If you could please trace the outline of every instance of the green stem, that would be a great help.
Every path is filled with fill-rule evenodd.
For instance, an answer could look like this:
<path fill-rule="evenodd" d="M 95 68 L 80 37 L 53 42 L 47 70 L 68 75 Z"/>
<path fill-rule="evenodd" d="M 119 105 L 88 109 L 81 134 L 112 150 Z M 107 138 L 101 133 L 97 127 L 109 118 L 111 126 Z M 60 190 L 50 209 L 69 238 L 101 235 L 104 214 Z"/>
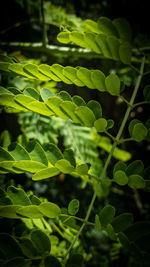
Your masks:
<path fill-rule="evenodd" d="M 45 21 L 44 6 L 44 0 L 41 0 L 41 16 L 42 20 L 43 34 L 43 47 L 46 47 L 47 41 L 47 37 L 46 26 Z"/>
<path fill-rule="evenodd" d="M 133 105 L 133 109 L 134 108 L 140 105 L 147 104 L 149 103 L 147 101 L 143 101 L 138 103 L 137 103 Z"/>
<path fill-rule="evenodd" d="M 105 163 L 104 167 L 101 174 L 99 178 L 99 183 L 100 183 L 104 176 L 110 162 L 115 148 L 116 148 L 118 142 L 122 134 L 127 121 L 131 110 L 131 106 L 133 105 L 137 92 L 139 88 L 140 84 L 143 74 L 145 58 L 145 56 L 142 60 L 141 68 L 140 69 L 140 73 L 137 79 L 135 87 L 129 103 L 130 103 L 130 105 L 127 109 L 124 117 L 115 140 L 113 144 L 112 148 Z M 92 209 L 98 192 L 98 186 L 96 190 L 94 193 L 90 204 L 86 215 L 85 217 L 85 221 L 81 226 L 76 236 L 64 256 L 64 267 L 67 259 L 67 256 L 73 247 L 78 238 L 82 232 L 88 220 Z"/>
<path fill-rule="evenodd" d="M 124 139 L 121 139 L 119 142 L 119 144 L 126 142 L 132 141 L 136 141 L 132 138 L 128 138 Z"/>
<path fill-rule="evenodd" d="M 110 137 L 113 141 L 115 141 L 115 137 L 110 134 L 106 129 L 104 132 L 104 133 Z"/>
<path fill-rule="evenodd" d="M 85 221 L 86 220 L 72 215 L 63 214 L 59 215 L 62 216 L 67 217 L 67 219 L 73 218 L 82 222 L 84 222 L 88 225 L 96 226 L 95 225 L 94 223 Z"/>
<path fill-rule="evenodd" d="M 128 105 L 126 106 L 130 106 L 130 103 L 122 96 L 119 97 L 124 101 L 122 102 L 124 102 Z M 132 109 L 132 106 L 131 107 Z"/>

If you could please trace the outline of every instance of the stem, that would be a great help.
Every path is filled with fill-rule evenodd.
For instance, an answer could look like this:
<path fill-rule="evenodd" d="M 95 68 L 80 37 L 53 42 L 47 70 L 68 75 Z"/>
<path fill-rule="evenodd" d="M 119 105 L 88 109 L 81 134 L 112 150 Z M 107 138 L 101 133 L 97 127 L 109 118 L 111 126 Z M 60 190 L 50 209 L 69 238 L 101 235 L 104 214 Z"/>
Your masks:
<path fill-rule="evenodd" d="M 113 141 L 115 141 L 115 137 L 110 134 L 106 129 L 104 132 L 104 133 L 110 137 Z"/>
<path fill-rule="evenodd" d="M 136 141 L 132 138 L 128 138 L 124 139 L 121 139 L 119 142 L 119 144 L 126 142 L 132 141 Z"/>
<path fill-rule="evenodd" d="M 124 117 L 115 140 L 114 142 L 111 150 L 106 161 L 103 169 L 101 175 L 100 175 L 98 184 L 100 183 L 104 176 L 110 162 L 115 148 L 116 148 L 118 142 L 122 134 L 127 121 L 131 110 L 132 109 L 131 106 L 133 105 L 137 92 L 139 88 L 140 84 L 143 74 L 145 59 L 145 57 L 143 57 L 139 75 L 137 79 L 135 87 L 129 103 L 130 105 L 127 109 Z M 96 198 L 97 196 L 98 188 L 97 186 L 97 190 L 94 193 L 90 204 L 86 215 L 85 217 L 85 221 L 81 226 L 78 233 L 71 244 L 66 253 L 64 256 L 64 267 L 67 259 L 67 256 L 71 250 L 75 243 L 78 238 L 83 230 L 88 220 L 92 209 Z"/>
<path fill-rule="evenodd" d="M 147 101 L 143 101 L 138 103 L 137 103 L 133 105 L 133 109 L 134 108 L 140 105 L 147 104 L 149 103 Z"/>
<path fill-rule="evenodd" d="M 95 225 L 94 223 L 85 221 L 86 220 L 72 215 L 63 214 L 59 215 L 62 216 L 67 217 L 67 219 L 73 218 L 82 222 L 84 222 L 88 225 L 96 226 Z"/>
<path fill-rule="evenodd" d="M 128 105 L 126 106 L 130 106 L 130 103 L 122 96 L 119 97 L 123 100 L 122 101 L 124 102 Z M 132 109 L 132 106 L 131 107 Z"/>
<path fill-rule="evenodd" d="M 47 37 L 46 26 L 45 21 L 44 6 L 44 0 L 41 0 L 41 16 L 42 20 L 43 34 L 43 47 L 46 47 L 47 41 Z"/>

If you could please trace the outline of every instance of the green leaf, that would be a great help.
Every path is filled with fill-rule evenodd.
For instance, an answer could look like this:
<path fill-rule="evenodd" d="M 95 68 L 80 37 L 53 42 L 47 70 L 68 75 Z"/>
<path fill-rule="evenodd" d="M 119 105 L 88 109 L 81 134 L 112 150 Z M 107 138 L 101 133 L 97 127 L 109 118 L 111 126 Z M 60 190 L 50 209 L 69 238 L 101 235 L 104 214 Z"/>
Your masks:
<path fill-rule="evenodd" d="M 100 31 L 109 36 L 110 34 L 110 36 L 114 36 L 118 37 L 118 33 L 115 26 L 113 24 L 111 20 L 105 17 L 100 17 L 97 22 L 98 23 L 98 27 Z"/>
<path fill-rule="evenodd" d="M 95 89 L 94 85 L 91 78 L 91 71 L 85 68 L 81 67 L 77 70 L 76 74 L 77 72 L 77 75 L 78 79 L 82 81 L 84 85 L 88 87 L 88 88 Z"/>
<path fill-rule="evenodd" d="M 113 218 L 115 215 L 115 209 L 114 207 L 110 205 L 106 205 L 100 212 L 99 215 L 100 221 L 102 225 L 103 226 L 107 226 L 107 224 L 111 223 L 113 219 Z"/>
<path fill-rule="evenodd" d="M 83 98 L 77 95 L 76 95 L 72 97 L 73 102 L 78 106 L 85 106 L 86 104 Z"/>
<path fill-rule="evenodd" d="M 23 94 L 28 96 L 33 97 L 34 101 L 36 98 L 36 100 L 40 100 L 40 93 L 39 95 L 38 91 L 31 87 L 32 88 L 28 87 L 23 91 Z"/>
<path fill-rule="evenodd" d="M 11 267 L 9 266 L 14 267 L 30 267 L 31 265 L 31 261 L 28 259 L 24 259 L 23 257 L 17 256 L 19 257 L 16 257 L 6 261 L 5 262 L 3 265 L 3 267 Z"/>
<path fill-rule="evenodd" d="M 141 160 L 138 160 L 134 161 L 131 163 L 129 165 L 126 169 L 126 173 L 128 176 L 134 174 L 140 174 L 138 175 L 142 174 L 142 173 L 144 169 L 144 165 L 142 161 Z"/>
<path fill-rule="evenodd" d="M 104 73 L 98 70 L 93 70 L 91 74 L 91 79 L 95 89 L 97 89 L 102 92 L 105 91 L 106 91 L 105 79 L 105 75 L 103 74 Z"/>
<path fill-rule="evenodd" d="M 94 126 L 98 132 L 104 132 L 107 126 L 107 121 L 103 118 L 101 118 L 99 119 L 94 122 Z"/>
<path fill-rule="evenodd" d="M 7 190 L 7 194 L 11 200 L 14 205 L 21 205 L 26 206 L 31 205 L 31 202 L 27 195 L 22 188 L 17 188 L 13 186 L 9 186 Z"/>
<path fill-rule="evenodd" d="M 11 236 L 9 234 L 5 233 L 0 233 L 0 249 L 5 256 L 5 259 L 11 259 L 15 257 L 22 256 L 23 256 L 21 249 L 19 246 L 18 242 Z"/>
<path fill-rule="evenodd" d="M 120 92 L 120 81 L 119 77 L 115 74 L 110 74 L 105 80 L 106 87 L 109 93 L 114 96 L 119 96 Z"/>
<path fill-rule="evenodd" d="M 68 84 L 72 84 L 72 82 L 63 75 L 63 71 L 64 67 L 58 64 L 53 64 L 50 69 L 51 69 L 52 72 L 62 80 L 60 81 L 64 81 L 63 82 Z"/>
<path fill-rule="evenodd" d="M 78 107 L 75 111 L 75 113 L 83 124 L 88 127 L 92 127 L 94 123 L 95 119 L 94 113 L 89 108 L 84 106 L 82 106 Z"/>
<path fill-rule="evenodd" d="M 19 110 L 23 111 L 27 111 L 29 110 L 19 104 L 18 105 L 15 101 L 15 96 L 10 94 L 1 94 L 0 97 L 0 105 L 5 106 L 11 107 L 16 109 Z"/>
<path fill-rule="evenodd" d="M 111 223 L 115 231 L 116 232 L 118 233 L 123 231 L 129 227 L 133 222 L 133 215 L 130 213 L 124 213 L 122 214 L 121 214 L 113 219 L 112 223 Z"/>
<path fill-rule="evenodd" d="M 48 88 L 43 88 L 40 90 L 40 94 L 41 96 L 43 101 L 46 101 L 49 97 L 54 96 L 54 93 Z"/>
<path fill-rule="evenodd" d="M 133 128 L 132 133 L 132 138 L 138 142 L 140 142 L 146 138 L 148 131 L 146 127 L 141 123 L 137 123 Z"/>
<path fill-rule="evenodd" d="M 34 173 L 39 171 L 43 169 L 45 169 L 45 165 L 37 161 L 29 160 L 23 160 L 13 163 L 13 168 L 15 172 L 16 168 L 18 170 L 22 170 L 28 172 Z"/>
<path fill-rule="evenodd" d="M 92 33 L 85 33 L 84 36 L 84 41 L 86 42 L 88 47 L 95 52 L 99 54 L 100 52 L 101 54 L 101 50 L 97 44 L 96 45 L 95 39 L 96 35 Z"/>
<path fill-rule="evenodd" d="M 74 31 L 70 33 L 69 36 L 70 40 L 77 45 L 78 45 L 85 48 L 90 49 L 89 45 L 85 42 L 84 38 L 84 34 L 80 32 Z"/>
<path fill-rule="evenodd" d="M 110 119 L 108 120 L 107 121 L 107 130 L 112 128 L 114 125 L 114 121 Z"/>
<path fill-rule="evenodd" d="M 36 248 L 38 252 L 41 255 L 45 254 L 46 256 L 47 252 L 49 255 L 51 248 L 50 240 L 49 238 L 43 231 L 39 230 L 36 229 L 31 232 L 31 240 Z"/>
<path fill-rule="evenodd" d="M 39 205 L 41 202 L 41 200 L 37 197 L 34 195 L 30 195 L 29 197 L 32 204 L 35 205 Z"/>
<path fill-rule="evenodd" d="M 117 170 L 119 171 L 116 171 L 114 175 L 114 179 L 117 184 L 122 185 L 122 186 L 127 184 L 128 182 L 128 177 L 127 177 L 125 172 L 121 170 Z"/>
<path fill-rule="evenodd" d="M 36 181 L 37 180 L 41 180 L 53 177 L 54 176 L 56 176 L 61 172 L 57 169 L 59 168 L 52 167 L 48 167 L 44 169 L 35 173 L 32 177 L 32 180 Z"/>
<path fill-rule="evenodd" d="M 61 172 L 67 174 L 67 173 L 71 173 L 74 169 L 74 168 L 70 163 L 68 160 L 64 159 L 62 159 L 58 160 L 55 164 L 55 167 L 59 169 Z"/>
<path fill-rule="evenodd" d="M 144 94 L 144 98 L 149 104 L 150 102 L 150 85 L 146 85 L 148 86 L 145 86 L 143 93 Z"/>
<path fill-rule="evenodd" d="M 53 111 L 48 108 L 45 103 L 36 101 L 32 101 L 34 102 L 30 102 L 28 105 L 28 108 L 32 111 L 36 112 L 42 115 L 49 116 L 54 115 Z"/>
<path fill-rule="evenodd" d="M 11 137 L 10 133 L 6 130 L 5 130 L 1 133 L 0 138 L 0 146 L 4 147 L 8 147 L 10 145 L 11 141 Z"/>
<path fill-rule="evenodd" d="M 114 24 L 118 32 L 121 39 L 126 41 L 130 41 L 132 36 L 131 28 L 127 20 L 123 18 L 118 18 L 113 20 L 113 24 Z"/>
<path fill-rule="evenodd" d="M 3 71 L 10 72 L 9 68 L 10 64 L 9 62 L 0 62 L 0 70 Z"/>
<path fill-rule="evenodd" d="M 130 64 L 131 62 L 132 51 L 131 48 L 130 44 L 126 42 L 125 42 L 121 44 L 119 49 L 119 53 L 121 61 L 125 64 Z"/>
<path fill-rule="evenodd" d="M 130 226 L 125 230 L 125 234 L 126 234 L 130 241 L 136 241 L 142 237 L 150 234 L 150 222 L 148 221 L 140 221 L 142 222 L 137 222 Z"/>
<path fill-rule="evenodd" d="M 49 81 L 51 79 L 57 82 L 61 81 L 61 80 L 58 76 L 53 73 L 50 66 L 45 64 L 42 64 L 38 66 L 38 70 L 45 75 L 49 77 Z"/>
<path fill-rule="evenodd" d="M 26 77 L 31 79 L 35 79 L 36 78 L 31 75 L 25 72 L 24 73 L 23 67 L 24 65 L 18 63 L 14 63 L 9 66 L 9 70 L 13 71 L 13 72 Z"/>
<path fill-rule="evenodd" d="M 58 97 L 49 97 L 47 101 L 45 102 L 48 107 L 58 116 L 63 119 L 67 119 L 68 121 L 69 117 L 66 115 L 68 114 L 66 114 L 60 109 L 60 105 L 64 103 L 63 100 Z"/>
<path fill-rule="evenodd" d="M 78 213 L 80 202 L 79 204 L 79 200 L 75 199 L 74 199 L 70 201 L 68 207 L 68 213 L 71 215 L 76 215 L 74 214 Z"/>
<path fill-rule="evenodd" d="M 71 254 L 67 262 L 66 267 L 79 267 L 83 266 L 84 259 L 82 255 L 78 253 L 72 253 L 72 256 Z"/>
<path fill-rule="evenodd" d="M 28 108 L 28 105 L 32 102 L 34 101 L 33 97 L 27 95 L 19 94 L 20 95 L 16 95 L 14 98 L 15 102 L 21 105 L 18 106 L 23 106 Z M 39 103 L 38 101 L 37 103 Z"/>
<path fill-rule="evenodd" d="M 99 218 L 99 217 L 96 213 L 95 218 L 95 225 L 97 230 L 100 231 L 101 231 L 101 227 L 102 229 L 101 224 Z"/>
<path fill-rule="evenodd" d="M 122 232 L 120 232 L 119 234 L 118 232 L 118 237 L 123 247 L 127 250 L 131 249 L 130 248 L 130 244 L 129 240 L 126 235 Z"/>
<path fill-rule="evenodd" d="M 21 207 L 21 208 L 17 210 L 17 214 L 23 216 L 23 217 L 32 218 L 42 218 L 43 216 L 44 215 L 40 212 L 39 207 L 40 206 L 33 205 L 29 205 L 31 206 L 27 206 Z"/>
<path fill-rule="evenodd" d="M 66 44 L 70 43 L 69 34 L 69 32 L 60 32 L 57 36 L 57 40 L 61 43 Z"/>
<path fill-rule="evenodd" d="M 128 129 L 129 131 L 130 136 L 132 136 L 132 132 L 134 127 L 137 123 L 141 123 L 141 121 L 139 120 L 135 119 L 131 121 L 130 121 Z"/>
<path fill-rule="evenodd" d="M 107 40 L 107 43 L 111 54 L 113 59 L 115 60 L 119 60 L 120 59 L 119 54 L 119 48 L 120 44 L 119 40 L 115 37 L 112 36 L 108 36 L 106 40 Z"/>
<path fill-rule="evenodd" d="M 15 170 L 13 167 L 13 166 L 15 162 L 16 161 L 4 161 L 0 162 L 0 168 L 1 168 L 0 172 L 3 173 L 3 171 L 6 172 L 4 171 L 9 172 L 22 173 L 22 171 L 20 170 Z"/>
<path fill-rule="evenodd" d="M 113 170 L 113 176 L 115 173 L 116 172 L 120 170 L 126 172 L 127 165 L 123 162 L 120 161 L 116 163 Z"/>
<path fill-rule="evenodd" d="M 80 175 L 87 175 L 88 173 L 88 165 L 86 164 L 82 164 L 77 166 L 75 171 Z"/>
<path fill-rule="evenodd" d="M 1 204 L 0 209 L 0 216 L 2 217 L 15 219 L 20 218 L 17 214 L 16 214 L 19 209 L 20 209 L 20 205 L 8 205 L 2 206 Z"/>
<path fill-rule="evenodd" d="M 3 148 L 1 146 L 0 148 L 0 161 L 14 161 L 15 160 L 13 156 L 7 151 Z"/>
<path fill-rule="evenodd" d="M 31 160 L 40 162 L 47 166 L 48 166 L 48 161 L 45 153 L 44 150 L 40 144 L 36 141 L 31 141 L 27 144 L 26 148 L 27 152 L 28 152 L 31 159 Z"/>
<path fill-rule="evenodd" d="M 61 211 L 58 205 L 55 204 L 51 202 L 43 202 L 38 206 L 41 213 L 45 216 L 49 218 L 55 218 L 60 215 Z"/>
<path fill-rule="evenodd" d="M 71 119 L 76 123 L 80 123 L 80 121 L 77 116 L 76 117 L 75 111 L 77 107 L 73 102 L 69 101 L 64 101 L 60 106 L 61 110 Z"/>
<path fill-rule="evenodd" d="M 117 236 L 111 224 L 108 224 L 107 227 L 107 231 L 108 235 L 111 240 L 116 241 L 117 240 Z"/>
<path fill-rule="evenodd" d="M 65 66 L 67 67 L 64 67 L 63 72 L 64 75 L 73 83 L 77 86 L 84 86 L 84 83 L 80 80 L 79 79 L 77 76 L 77 69 L 74 68 L 69 66 Z"/>
<path fill-rule="evenodd" d="M 34 77 L 40 79 L 38 80 L 47 81 L 50 79 L 48 77 L 42 74 L 38 71 L 38 66 L 34 64 L 29 64 L 31 63 L 24 65 L 23 69 L 25 73 L 26 73 Z"/>
<path fill-rule="evenodd" d="M 23 237 L 21 238 L 20 239 L 20 245 L 24 255 L 29 258 L 32 259 L 37 257 L 38 255 L 37 249 L 36 248 L 33 243 L 29 238 Z"/>
<path fill-rule="evenodd" d="M 64 159 L 68 160 L 69 161 L 71 165 L 75 167 L 76 165 L 76 163 L 74 155 L 74 151 L 73 150 L 68 148 L 69 149 L 65 149 L 64 154 Z"/>
<path fill-rule="evenodd" d="M 90 31 L 96 33 L 100 33 L 101 32 L 98 27 L 98 25 L 95 21 L 88 19 L 84 21 L 84 26 L 86 30 L 87 28 L 87 31 Z"/>
<path fill-rule="evenodd" d="M 98 36 L 97 34 L 96 41 L 101 50 L 103 55 L 107 58 L 112 58 L 112 55 L 108 45 L 106 35 L 103 34 L 99 34 Z"/>
<path fill-rule="evenodd" d="M 11 143 L 8 147 L 8 151 L 11 155 L 16 161 L 23 160 L 30 160 L 30 157 L 28 153 L 19 143 L 15 142 Z"/>
<path fill-rule="evenodd" d="M 140 175 L 134 174 L 129 176 L 129 180 L 128 184 L 131 188 L 136 189 L 141 189 L 145 187 L 145 181 Z"/>
<path fill-rule="evenodd" d="M 62 267 L 62 266 L 58 260 L 58 259 L 51 255 L 49 256 L 47 256 L 44 260 L 44 266 L 47 267 L 53 266 L 54 267 Z"/>
<path fill-rule="evenodd" d="M 91 109 L 92 110 L 94 114 L 96 119 L 98 119 L 102 117 L 102 110 L 101 106 L 97 101 L 91 100 L 87 103 L 87 107 Z"/>
<path fill-rule="evenodd" d="M 47 144 L 44 146 L 44 150 L 48 160 L 53 166 L 58 160 L 63 159 L 63 155 L 59 148 L 54 144 L 52 143 L 48 143 L 50 144 Z"/>
<path fill-rule="evenodd" d="M 60 91 L 59 96 L 63 101 L 71 101 L 72 103 L 72 99 L 69 93 L 65 91 Z"/>

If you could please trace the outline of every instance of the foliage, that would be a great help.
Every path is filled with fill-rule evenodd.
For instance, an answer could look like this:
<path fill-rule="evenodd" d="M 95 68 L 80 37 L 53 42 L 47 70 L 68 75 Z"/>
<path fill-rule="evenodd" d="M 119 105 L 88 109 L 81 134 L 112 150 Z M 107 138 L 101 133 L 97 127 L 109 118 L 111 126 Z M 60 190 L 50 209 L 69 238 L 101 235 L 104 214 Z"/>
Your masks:
<path fill-rule="evenodd" d="M 113 20 L 101 16 L 96 22 L 88 19 L 84 21 L 69 15 L 62 9 L 46 3 L 45 8 L 45 18 L 43 12 L 43 25 L 50 23 L 61 27 L 61 32 L 57 35 L 57 39 L 60 43 L 68 45 L 68 49 L 78 46 L 83 48 L 82 52 L 92 53 L 103 59 L 106 65 L 108 60 L 119 66 L 117 70 L 105 74 L 102 70 L 84 66 L 65 66 L 57 63 L 51 64 L 44 63 L 40 60 L 26 59 L 18 61 L 11 54 L 0 56 L 0 69 L 2 73 L 2 85 L 0 89 L 0 102 L 2 114 L 16 114 L 22 132 L 15 141 L 7 129 L 2 132 L 0 138 L 0 171 L 2 179 L 0 193 L 0 222 L 3 226 L 0 236 L 0 266 L 64 266 L 68 267 L 87 266 L 116 266 L 119 258 L 126 258 L 125 266 L 148 266 L 150 257 L 149 245 L 150 222 L 137 220 L 132 213 L 132 209 L 125 210 L 119 210 L 110 197 L 113 190 L 119 194 L 135 194 L 137 206 L 141 210 L 141 204 L 139 198 L 139 192 L 148 193 L 150 189 L 149 176 L 149 169 L 140 158 L 134 158 L 131 150 L 127 152 L 126 143 L 131 142 L 137 145 L 149 142 L 150 130 L 150 123 L 137 118 L 129 121 L 131 114 L 138 106 L 149 105 L 149 85 L 143 85 L 142 78 L 149 74 L 149 60 L 147 55 L 141 47 L 136 48 L 134 53 L 134 43 L 130 26 L 126 20 L 121 18 Z M 63 84 L 87 91 L 94 88 L 102 95 L 119 99 L 125 103 L 127 107 L 119 127 L 114 119 L 108 118 L 103 111 L 103 104 L 95 100 L 85 100 L 79 95 L 73 95 L 63 88 Z M 50 196 L 43 197 L 35 193 L 32 187 L 26 189 L 27 183 L 33 184 L 39 181 L 47 183 L 54 181 L 59 185 L 66 178 L 73 179 L 73 183 L 78 185 L 78 190 L 82 190 L 82 196 L 68 198 L 65 205 Z M 127 87 L 126 79 L 121 75 L 126 72 L 133 72 L 128 81 L 128 86 L 134 85 L 133 89 Z M 143 101 L 135 103 L 137 97 L 143 86 Z M 43 49 L 47 49 L 44 37 L 47 29 L 43 26 Z M 125 98 L 125 89 L 129 89 L 130 101 Z M 99 208 L 94 204 L 97 196 L 101 202 Z M 92 241 L 91 251 L 87 248 L 88 238 Z M 22 180 L 18 182 L 17 177 L 28 180 L 26 184 L 22 184 Z M 113 127 L 117 127 L 117 135 L 113 134 Z M 84 228 L 91 229 L 84 233 Z M 89 200 L 91 196 L 89 207 L 87 207 Z M 97 241 L 98 250 L 95 250 Z M 132 62 L 137 62 L 135 67 Z M 69 193 L 71 188 L 69 183 Z M 128 161 L 133 157 L 132 161 Z"/>

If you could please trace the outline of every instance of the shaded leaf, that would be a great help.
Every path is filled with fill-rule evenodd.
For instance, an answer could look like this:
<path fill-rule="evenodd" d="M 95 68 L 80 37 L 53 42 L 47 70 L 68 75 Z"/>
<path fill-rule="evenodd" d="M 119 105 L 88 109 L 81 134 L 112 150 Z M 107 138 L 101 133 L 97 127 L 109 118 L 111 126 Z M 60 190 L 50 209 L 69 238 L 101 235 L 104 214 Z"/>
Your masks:
<path fill-rule="evenodd" d="M 131 188 L 136 189 L 141 189 L 145 187 L 145 181 L 140 175 L 134 174 L 132 175 L 130 175 L 129 178 L 128 184 Z"/>
<path fill-rule="evenodd" d="M 48 236 L 43 231 L 39 230 L 33 230 L 31 233 L 31 239 L 38 252 L 41 255 L 48 253 L 50 253 L 51 247 L 50 240 Z"/>
<path fill-rule="evenodd" d="M 115 231 L 116 232 L 118 233 L 123 231 L 128 228 L 132 223 L 133 225 L 133 215 L 130 213 L 125 213 L 121 214 L 113 219 L 112 223 L 111 223 Z"/>
<path fill-rule="evenodd" d="M 105 81 L 106 87 L 109 93 L 114 96 L 119 96 L 120 92 L 120 80 L 116 74 L 110 74 L 110 75 L 106 77 Z"/>
<path fill-rule="evenodd" d="M 4 254 L 6 259 L 10 259 L 18 256 L 22 256 L 22 252 L 20 248 L 18 243 L 13 237 L 6 233 L 0 233 L 0 249 L 3 253 Z"/>
<path fill-rule="evenodd" d="M 119 170 L 115 172 L 114 175 L 114 179 L 117 184 L 122 185 L 122 186 L 127 184 L 128 182 L 128 177 L 127 177 L 125 172 L 121 170 Z"/>
<path fill-rule="evenodd" d="M 115 215 L 115 209 L 114 207 L 110 205 L 106 205 L 100 212 L 99 215 L 100 221 L 102 225 L 103 226 L 107 226 L 107 224 L 111 223 L 113 219 L 113 218 Z"/>
<path fill-rule="evenodd" d="M 7 190 L 7 194 L 11 200 L 14 205 L 21 205 L 26 206 L 31 205 L 31 202 L 27 195 L 22 188 L 17 188 L 13 186 L 9 186 Z"/>
<path fill-rule="evenodd" d="M 62 266 L 58 260 L 58 259 L 51 255 L 49 256 L 47 256 L 44 260 L 45 267 L 51 267 L 49 266 L 58 267 L 62 267 Z"/>
<path fill-rule="evenodd" d="M 74 199 L 72 200 L 71 200 L 68 206 L 68 212 L 69 214 L 74 215 L 78 212 L 80 203 L 79 204 L 79 200 L 75 199 Z"/>

